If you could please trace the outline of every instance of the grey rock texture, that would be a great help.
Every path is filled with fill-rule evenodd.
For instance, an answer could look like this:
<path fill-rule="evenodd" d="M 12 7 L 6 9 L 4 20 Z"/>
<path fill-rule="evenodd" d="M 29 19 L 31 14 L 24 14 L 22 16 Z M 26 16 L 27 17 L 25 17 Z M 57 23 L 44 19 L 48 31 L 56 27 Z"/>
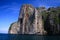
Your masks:
<path fill-rule="evenodd" d="M 44 29 L 42 19 L 42 15 L 40 13 L 40 9 L 39 11 L 35 8 L 29 4 L 24 4 L 26 5 L 22 5 L 19 16 L 18 21 L 12 24 L 11 23 L 11 28 L 9 29 L 9 33 L 12 34 L 38 34 L 42 35 L 46 33 L 46 31 Z"/>
<path fill-rule="evenodd" d="M 19 15 L 18 20 L 17 22 L 12 23 L 9 29 L 8 33 L 11 34 L 35 34 L 40 35 L 53 34 L 59 34 L 60 32 L 60 20 L 59 22 L 60 18 L 60 10 L 59 12 L 60 8 L 60 7 L 54 8 L 54 7 L 46 9 L 45 7 L 38 7 L 36 8 L 29 4 L 25 4 L 21 6 Z"/>

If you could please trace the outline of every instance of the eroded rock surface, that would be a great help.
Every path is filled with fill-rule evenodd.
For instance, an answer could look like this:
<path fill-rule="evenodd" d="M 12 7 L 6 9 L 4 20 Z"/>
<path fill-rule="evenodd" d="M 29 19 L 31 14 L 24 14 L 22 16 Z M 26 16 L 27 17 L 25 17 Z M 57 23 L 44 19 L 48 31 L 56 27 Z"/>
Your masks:
<path fill-rule="evenodd" d="M 8 33 L 11 34 L 37 34 L 41 35 L 52 34 L 59 34 L 60 32 L 60 21 L 59 23 L 60 17 L 60 10 L 59 12 L 60 8 L 60 7 L 56 8 L 50 8 L 46 9 L 45 7 L 40 7 L 36 8 L 29 4 L 24 4 L 23 6 L 22 4 L 20 11 L 18 19 L 18 21 L 14 23 L 12 23 L 9 29 Z"/>
<path fill-rule="evenodd" d="M 44 29 L 42 19 L 42 14 L 41 16 L 39 11 L 38 13 L 38 10 L 32 6 L 28 4 L 24 4 L 26 5 L 22 5 L 20 13 L 19 18 L 17 22 L 12 24 L 10 29 L 9 32 L 11 34 L 41 34 L 41 35 L 45 34 L 46 31 Z"/>

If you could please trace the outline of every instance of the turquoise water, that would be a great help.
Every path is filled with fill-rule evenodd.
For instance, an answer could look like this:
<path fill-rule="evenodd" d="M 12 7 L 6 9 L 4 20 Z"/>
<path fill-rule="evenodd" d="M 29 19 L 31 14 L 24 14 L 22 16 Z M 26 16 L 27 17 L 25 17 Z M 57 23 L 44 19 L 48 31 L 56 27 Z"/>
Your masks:
<path fill-rule="evenodd" d="M 5 34 L 0 34 L 0 40 L 60 40 L 60 36 L 54 36 L 56 35 L 52 36 L 46 36 L 34 35 L 17 35 Z"/>

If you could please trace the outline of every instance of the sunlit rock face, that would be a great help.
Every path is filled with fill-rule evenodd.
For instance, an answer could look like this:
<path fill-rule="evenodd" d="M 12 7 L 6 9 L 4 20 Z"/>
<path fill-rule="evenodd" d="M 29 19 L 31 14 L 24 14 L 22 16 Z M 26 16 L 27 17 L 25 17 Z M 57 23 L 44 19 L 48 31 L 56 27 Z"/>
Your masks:
<path fill-rule="evenodd" d="M 60 7 L 58 7 L 54 8 L 54 7 L 46 9 L 45 7 L 38 7 L 36 8 L 29 4 L 25 4 L 21 6 L 19 15 L 18 20 L 18 21 L 11 24 L 8 32 L 10 34 L 33 34 L 44 35 L 48 34 L 46 35 L 55 34 L 60 34 Z"/>
<path fill-rule="evenodd" d="M 20 27 L 17 25 L 19 25 L 18 22 L 15 22 L 11 24 L 8 32 L 10 34 L 18 34 L 18 31 L 20 31 Z"/>
<path fill-rule="evenodd" d="M 20 10 L 20 13 L 18 19 L 18 21 L 12 24 L 9 29 L 9 33 L 12 34 L 38 34 L 43 35 L 47 33 L 44 29 L 43 22 L 42 21 L 42 17 L 40 9 L 39 10 L 35 8 L 29 4 L 26 4 L 22 5 L 22 6 Z"/>

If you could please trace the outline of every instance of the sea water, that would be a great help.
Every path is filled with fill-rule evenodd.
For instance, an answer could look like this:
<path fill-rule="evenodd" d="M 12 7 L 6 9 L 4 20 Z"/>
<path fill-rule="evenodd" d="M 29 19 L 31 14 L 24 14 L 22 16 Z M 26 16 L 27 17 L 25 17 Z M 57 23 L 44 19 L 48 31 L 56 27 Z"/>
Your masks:
<path fill-rule="evenodd" d="M 28 34 L 23 35 L 19 34 L 21 35 L 13 34 L 0 34 L 0 40 L 60 40 L 60 36 L 54 35 L 53 37 L 52 35 L 50 36 L 51 35 L 47 36 L 37 35 L 26 35 Z"/>

